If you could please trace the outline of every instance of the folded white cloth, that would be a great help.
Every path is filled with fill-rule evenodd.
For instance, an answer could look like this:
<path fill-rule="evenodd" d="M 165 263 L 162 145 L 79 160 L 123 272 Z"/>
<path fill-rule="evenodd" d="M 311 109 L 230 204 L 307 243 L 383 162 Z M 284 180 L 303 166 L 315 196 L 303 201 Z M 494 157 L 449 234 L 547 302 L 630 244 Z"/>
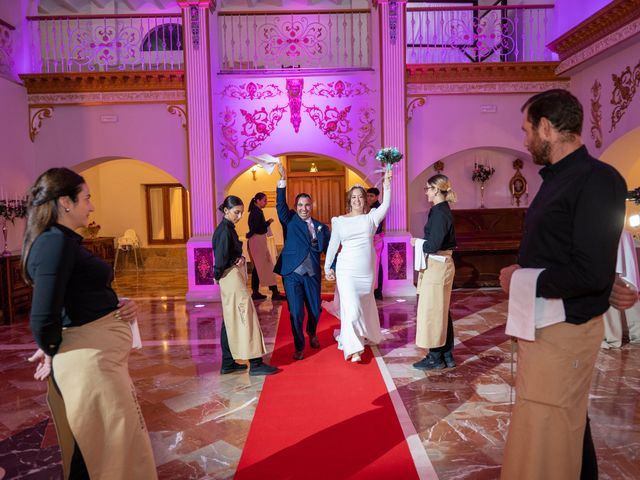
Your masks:
<path fill-rule="evenodd" d="M 423 270 L 427 268 L 427 256 L 423 251 L 423 245 L 426 240 L 420 239 L 416 239 L 414 247 L 414 270 L 419 271 Z M 436 261 L 445 263 L 448 257 L 440 255 L 434 254 L 429 254 L 428 257 Z"/>
<path fill-rule="evenodd" d="M 636 255 L 636 248 L 633 236 L 628 230 L 623 230 L 619 243 L 617 259 L 616 272 L 620 274 L 620 277 L 638 289 L 640 285 L 640 275 L 638 271 L 638 265 Z"/>
<path fill-rule="evenodd" d="M 522 268 L 515 271 L 511 277 L 506 334 L 530 341 L 535 341 L 535 329 L 541 328 L 565 321 L 566 317 L 562 299 L 548 299 L 536 296 L 537 278 L 544 269 L 536 269 Z"/>
<path fill-rule="evenodd" d="M 141 335 L 140 334 L 137 318 L 135 318 L 129 322 L 132 334 L 132 349 L 141 349 L 142 347 Z"/>
<path fill-rule="evenodd" d="M 271 175 L 277 164 L 281 163 L 280 162 L 279 158 L 273 156 L 265 153 L 257 156 L 250 155 L 245 157 L 246 159 L 251 161 L 261 166 L 266 170 L 269 175 Z"/>

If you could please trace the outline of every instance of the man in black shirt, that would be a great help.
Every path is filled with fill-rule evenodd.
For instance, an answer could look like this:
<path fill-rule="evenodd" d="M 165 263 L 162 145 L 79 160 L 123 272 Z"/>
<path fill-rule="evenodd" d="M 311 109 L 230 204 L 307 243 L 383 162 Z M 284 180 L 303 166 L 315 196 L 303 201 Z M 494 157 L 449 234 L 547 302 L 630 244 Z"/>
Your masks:
<path fill-rule="evenodd" d="M 531 287 L 531 297 L 562 300 L 564 316 L 534 326 L 534 318 L 528 318 L 535 331 L 535 341 L 518 340 L 517 394 L 505 448 L 501 479 L 597 478 L 597 464 L 587 419 L 587 406 L 592 374 L 603 335 L 602 315 L 609 307 L 609 296 L 614 282 L 617 247 L 624 221 L 626 182 L 613 167 L 590 156 L 581 139 L 583 112 L 579 101 L 566 90 L 551 90 L 534 96 L 523 105 L 525 144 L 536 164 L 545 166 L 539 171 L 544 181 L 528 210 L 517 264 L 502 269 L 500 279 L 502 288 L 507 292 L 511 289 L 510 300 L 527 293 L 519 281 L 527 273 L 518 269 L 542 269 Z M 527 318 L 513 315 L 508 321 L 525 325 Z"/>
<path fill-rule="evenodd" d="M 374 236 L 374 246 L 376 253 L 376 263 L 377 281 L 375 282 L 374 297 L 377 299 L 382 299 L 382 289 L 383 281 L 382 279 L 383 273 L 381 261 L 381 256 L 384 245 L 384 222 L 381 222 L 378 227 Z M 379 201 L 380 190 L 376 187 L 367 188 L 367 201 L 370 208 L 377 208 L 381 205 Z"/>

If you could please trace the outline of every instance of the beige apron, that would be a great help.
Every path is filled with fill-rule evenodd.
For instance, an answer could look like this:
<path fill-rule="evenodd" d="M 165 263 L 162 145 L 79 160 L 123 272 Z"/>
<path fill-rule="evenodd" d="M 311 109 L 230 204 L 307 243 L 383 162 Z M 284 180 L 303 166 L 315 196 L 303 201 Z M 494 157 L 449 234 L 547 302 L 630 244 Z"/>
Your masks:
<path fill-rule="evenodd" d="M 252 263 L 257 270 L 260 282 L 260 286 L 268 287 L 276 284 L 276 278 L 274 272 L 273 273 L 274 265 L 268 247 L 267 238 L 266 234 L 254 234 L 248 239 L 247 246 Z"/>
<path fill-rule="evenodd" d="M 448 257 L 445 262 L 436 261 L 429 257 L 427 261 L 427 269 L 420 272 L 418 280 L 418 291 L 419 295 L 416 324 L 416 344 L 422 348 L 434 348 L 444 346 L 446 338 L 449 307 L 455 269 L 450 250 L 436 252 L 435 254 Z"/>
<path fill-rule="evenodd" d="M 230 350 L 234 359 L 240 359 L 244 360 L 261 357 L 266 351 L 260 326 L 255 308 L 246 284 L 247 280 L 246 267 L 233 266 L 225 271 L 219 281 L 224 323 L 227 333 Z"/>
<path fill-rule="evenodd" d="M 54 420 L 63 460 L 64 478 L 68 480 L 75 439 L 79 447 L 92 480 L 152 480 L 157 478 L 155 463 L 149 437 L 128 370 L 128 358 L 132 343 L 131 331 L 127 321 L 119 320 L 112 313 L 97 320 L 81 326 L 64 329 L 62 333 L 62 342 L 58 351 L 53 357 L 53 378 L 49 378 L 48 401 Z"/>

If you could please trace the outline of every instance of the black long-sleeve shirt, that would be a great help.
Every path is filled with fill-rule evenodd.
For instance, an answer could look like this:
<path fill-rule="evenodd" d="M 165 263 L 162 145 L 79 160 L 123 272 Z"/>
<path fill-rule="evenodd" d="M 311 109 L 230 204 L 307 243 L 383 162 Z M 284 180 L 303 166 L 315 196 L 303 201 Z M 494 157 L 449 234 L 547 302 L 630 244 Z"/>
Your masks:
<path fill-rule="evenodd" d="M 233 223 L 225 218 L 223 219 L 215 230 L 212 239 L 214 255 L 214 279 L 219 280 L 222 276 L 224 271 L 234 265 L 237 259 L 241 257 L 243 252 L 242 247 L 242 242 L 240 241 Z"/>
<path fill-rule="evenodd" d="M 526 268 L 544 268 L 537 281 L 537 296 L 547 298 L 562 298 L 568 323 L 581 324 L 606 311 L 609 306 L 608 300 L 615 276 L 617 248 L 624 221 L 626 188 L 626 182 L 613 167 L 590 156 L 585 146 L 581 146 L 563 159 L 540 170 L 543 182 L 526 215 L 524 231 L 518 258 L 519 265 Z"/>
<path fill-rule="evenodd" d="M 379 234 L 383 232 L 384 228 L 384 221 L 385 220 L 381 221 L 376 230 L 375 234 Z M 382 205 L 381 204 L 380 202 L 376 200 L 371 206 L 371 208 L 378 208 Z"/>
<path fill-rule="evenodd" d="M 62 328 L 79 326 L 96 320 L 117 309 L 118 297 L 111 287 L 113 276 L 112 268 L 105 262 L 81 246 L 82 237 L 63 225 L 55 224 L 38 236 L 33 243 L 27 261 L 27 270 L 33 282 L 33 294 L 30 319 L 30 324 L 35 341 L 42 350 L 49 355 L 55 354 L 61 342 Z"/>
<path fill-rule="evenodd" d="M 424 228 L 424 234 L 423 253 L 434 253 L 440 250 L 451 250 L 457 246 L 452 213 L 448 202 L 445 201 L 432 206 L 429 212 L 427 222 Z"/>
<path fill-rule="evenodd" d="M 270 223 L 266 221 L 263 210 L 257 207 L 255 207 L 249 214 L 248 220 L 248 224 L 249 230 L 246 236 L 247 239 L 256 234 L 266 234 L 268 230 Z"/>

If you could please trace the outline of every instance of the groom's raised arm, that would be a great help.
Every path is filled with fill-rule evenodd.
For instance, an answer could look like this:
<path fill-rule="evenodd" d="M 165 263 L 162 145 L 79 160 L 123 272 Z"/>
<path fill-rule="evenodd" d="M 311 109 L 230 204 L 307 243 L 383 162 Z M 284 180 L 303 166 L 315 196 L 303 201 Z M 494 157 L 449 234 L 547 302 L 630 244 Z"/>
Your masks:
<path fill-rule="evenodd" d="M 286 199 L 286 171 L 283 165 L 279 162 L 278 169 L 280 175 L 280 179 L 278 182 L 276 193 L 276 209 L 280 224 L 287 225 L 291 219 L 293 213 L 289 208 Z"/>

